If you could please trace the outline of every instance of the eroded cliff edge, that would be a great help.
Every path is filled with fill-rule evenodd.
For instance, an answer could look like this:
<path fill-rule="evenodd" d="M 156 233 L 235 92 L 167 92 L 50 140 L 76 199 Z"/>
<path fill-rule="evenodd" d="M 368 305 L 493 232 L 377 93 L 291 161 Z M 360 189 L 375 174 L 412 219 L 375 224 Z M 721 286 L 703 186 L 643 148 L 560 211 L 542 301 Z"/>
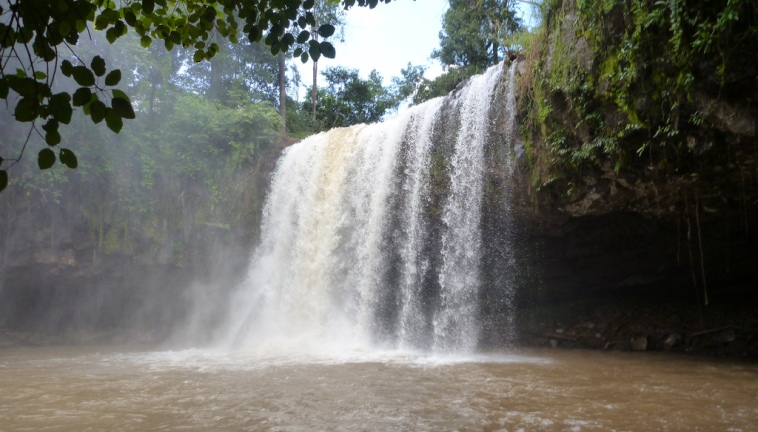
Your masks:
<path fill-rule="evenodd" d="M 509 231 L 517 252 L 514 278 L 517 339 L 523 343 L 627 349 L 662 349 L 755 356 L 758 351 L 758 267 L 758 142 L 756 135 L 758 68 L 754 54 L 758 49 L 756 8 L 748 2 L 703 2 L 699 5 L 680 2 L 585 2 L 569 0 L 548 2 L 543 13 L 544 26 L 514 59 L 518 61 L 519 132 L 511 156 L 516 159 L 509 225 L 487 231 Z M 492 165 L 490 181 L 502 185 L 502 166 Z M 486 214 L 497 215 L 503 205 L 492 199 Z M 485 332 L 494 344 L 503 332 Z"/>

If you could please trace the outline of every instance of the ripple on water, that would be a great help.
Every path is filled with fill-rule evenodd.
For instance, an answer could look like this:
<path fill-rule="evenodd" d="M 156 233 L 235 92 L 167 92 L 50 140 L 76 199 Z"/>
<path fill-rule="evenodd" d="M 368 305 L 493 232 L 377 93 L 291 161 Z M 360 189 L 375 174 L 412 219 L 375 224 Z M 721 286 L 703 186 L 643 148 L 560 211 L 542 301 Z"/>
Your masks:
<path fill-rule="evenodd" d="M 0 364 L 4 366 L 0 379 L 0 430 L 340 430 L 480 430 L 751 430 L 758 416 L 758 365 L 675 357 L 584 352 L 527 350 L 459 356 L 428 355 L 411 352 L 352 352 L 337 356 L 262 357 L 250 352 L 223 352 L 199 349 L 151 352 L 46 348 L 0 351 Z"/>

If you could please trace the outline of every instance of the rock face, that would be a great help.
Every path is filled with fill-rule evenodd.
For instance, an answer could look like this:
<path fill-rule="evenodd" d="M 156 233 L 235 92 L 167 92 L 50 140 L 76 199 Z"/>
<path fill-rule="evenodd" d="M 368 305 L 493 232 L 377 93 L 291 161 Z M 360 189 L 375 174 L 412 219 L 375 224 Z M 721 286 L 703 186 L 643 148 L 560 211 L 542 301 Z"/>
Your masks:
<path fill-rule="evenodd" d="M 758 112 L 753 101 L 758 97 L 757 62 L 736 62 L 733 67 L 753 78 L 744 79 L 728 74 L 718 89 L 711 63 L 704 63 L 698 70 L 686 109 L 690 120 L 669 123 L 634 85 L 623 92 L 602 77 L 620 70 L 612 54 L 632 13 L 619 4 L 600 14 L 606 24 L 593 41 L 582 39 L 595 30 L 573 1 L 567 0 L 548 15 L 544 43 L 520 58 L 521 90 L 517 104 L 522 107 L 520 135 L 513 152 L 517 165 L 514 182 L 511 227 L 499 227 L 495 231 L 511 230 L 515 247 L 517 334 L 528 343 L 548 343 L 538 337 L 557 325 L 580 329 L 584 320 L 597 321 L 599 330 L 582 331 L 574 346 L 629 349 L 642 346 L 638 336 L 647 332 L 646 349 L 698 350 L 709 345 L 700 337 L 688 340 L 687 335 L 727 324 L 743 328 L 747 333 L 724 343 L 733 345 L 748 339 L 757 325 L 758 295 L 752 287 L 758 278 L 758 156 L 755 137 Z M 641 132 L 652 124 L 680 128 L 663 141 L 650 140 L 657 131 Z M 636 106 L 624 108 L 606 96 L 613 92 L 637 96 Z M 758 353 L 758 348 L 743 347 L 734 351 Z M 735 50 L 750 50 L 741 42 L 736 42 Z M 665 67 L 665 59 L 650 68 Z M 644 126 L 634 122 L 644 118 Z"/>

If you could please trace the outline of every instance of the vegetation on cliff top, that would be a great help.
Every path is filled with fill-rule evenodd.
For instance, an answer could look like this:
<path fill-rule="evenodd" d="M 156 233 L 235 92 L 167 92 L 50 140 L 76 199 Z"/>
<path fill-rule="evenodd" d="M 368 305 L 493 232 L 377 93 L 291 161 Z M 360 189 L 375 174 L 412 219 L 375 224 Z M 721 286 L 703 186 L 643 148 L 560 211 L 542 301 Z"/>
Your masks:
<path fill-rule="evenodd" d="M 526 52 L 527 69 L 521 83 L 524 114 L 521 126 L 536 188 L 543 187 L 558 179 L 568 188 L 581 175 L 608 165 L 617 173 L 623 169 L 638 166 L 668 175 L 690 175 L 692 160 L 715 145 L 743 142 L 755 138 L 755 100 L 758 96 L 758 62 L 754 59 L 758 48 L 758 6 L 751 0 L 658 0 L 547 0 L 542 6 L 542 24 L 531 37 Z"/>

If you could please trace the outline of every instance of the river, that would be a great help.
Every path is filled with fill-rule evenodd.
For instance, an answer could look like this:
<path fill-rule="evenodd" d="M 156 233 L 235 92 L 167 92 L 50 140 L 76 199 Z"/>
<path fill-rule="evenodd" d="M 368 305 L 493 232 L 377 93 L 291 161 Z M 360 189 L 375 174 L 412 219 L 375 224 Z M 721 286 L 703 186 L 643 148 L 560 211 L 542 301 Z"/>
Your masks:
<path fill-rule="evenodd" d="M 449 357 L 396 352 L 355 352 L 335 357 L 301 356 L 265 357 L 243 352 L 218 352 L 194 349 L 179 351 L 145 351 L 105 347 L 16 347 L 0 349 L 0 431 L 15 431 L 437 431 L 598 430 L 747 431 L 758 428 L 758 368 L 756 364 L 658 354 L 556 350 L 522 350 Z"/>

